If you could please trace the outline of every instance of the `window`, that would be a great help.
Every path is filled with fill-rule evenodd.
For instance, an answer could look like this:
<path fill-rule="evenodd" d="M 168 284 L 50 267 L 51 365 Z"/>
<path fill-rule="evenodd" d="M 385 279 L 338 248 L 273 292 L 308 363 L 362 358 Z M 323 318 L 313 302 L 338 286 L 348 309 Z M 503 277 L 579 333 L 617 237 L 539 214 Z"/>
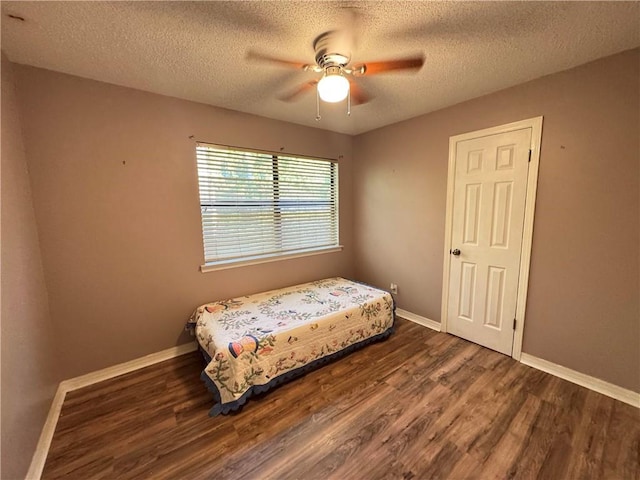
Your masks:
<path fill-rule="evenodd" d="M 199 143 L 196 148 L 205 260 L 205 265 L 220 266 L 242 262 L 251 262 L 287 255 L 292 256 L 338 248 L 338 165 L 334 161 L 276 154 Z"/>

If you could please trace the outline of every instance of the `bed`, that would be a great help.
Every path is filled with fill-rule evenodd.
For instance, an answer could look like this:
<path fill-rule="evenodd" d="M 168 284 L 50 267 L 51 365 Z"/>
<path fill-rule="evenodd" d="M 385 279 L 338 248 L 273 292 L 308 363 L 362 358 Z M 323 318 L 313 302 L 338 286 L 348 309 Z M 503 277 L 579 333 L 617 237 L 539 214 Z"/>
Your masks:
<path fill-rule="evenodd" d="M 215 403 L 209 413 L 211 417 L 239 409 L 251 395 L 264 392 L 277 385 L 296 377 L 372 342 L 386 338 L 393 332 L 394 316 L 394 302 L 389 292 L 342 278 L 331 278 L 258 294 L 205 304 L 195 310 L 187 325 L 195 334 L 206 364 L 201 377 L 214 396 Z"/>

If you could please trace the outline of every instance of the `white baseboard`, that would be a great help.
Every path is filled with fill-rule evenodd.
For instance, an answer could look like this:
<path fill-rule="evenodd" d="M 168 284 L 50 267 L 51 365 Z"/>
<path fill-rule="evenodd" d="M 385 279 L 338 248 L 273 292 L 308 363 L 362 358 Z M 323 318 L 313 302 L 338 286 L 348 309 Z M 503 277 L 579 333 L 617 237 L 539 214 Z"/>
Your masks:
<path fill-rule="evenodd" d="M 436 331 L 441 332 L 441 324 L 435 321 L 399 308 L 396 308 L 395 312 L 397 316 L 411 321 Z"/>
<path fill-rule="evenodd" d="M 522 353 L 520 361 L 524 364 L 551 374 L 558 377 L 628 404 L 640 409 L 640 393 L 635 392 L 574 370 L 568 368 L 531 355 L 526 353 Z"/>
<path fill-rule="evenodd" d="M 64 386 L 65 392 L 72 391 L 81 388 L 106 380 L 155 364 L 196 350 L 198 345 L 194 342 L 174 347 L 120 364 L 67 380 L 61 381 L 61 386 Z"/>
<path fill-rule="evenodd" d="M 524 364 L 597 392 L 636 407 L 640 409 L 640 393 L 632 391 L 605 381 L 548 361 L 523 352 L 519 361 Z M 441 331 L 441 324 L 432 320 L 396 307 L 396 316 L 403 318 L 437 331 Z"/>
<path fill-rule="evenodd" d="M 27 475 L 25 480 L 40 480 L 63 403 L 67 392 L 75 390 L 143 368 L 197 350 L 197 344 L 193 342 L 174 347 L 136 359 L 74 378 L 62 381 L 57 390 L 34 453 Z"/>
<path fill-rule="evenodd" d="M 55 394 L 47 417 L 40 436 L 26 476 L 26 480 L 35 480 L 40 479 L 46 460 L 51 443 L 62 407 L 66 393 L 61 384 L 60 384 Z"/>

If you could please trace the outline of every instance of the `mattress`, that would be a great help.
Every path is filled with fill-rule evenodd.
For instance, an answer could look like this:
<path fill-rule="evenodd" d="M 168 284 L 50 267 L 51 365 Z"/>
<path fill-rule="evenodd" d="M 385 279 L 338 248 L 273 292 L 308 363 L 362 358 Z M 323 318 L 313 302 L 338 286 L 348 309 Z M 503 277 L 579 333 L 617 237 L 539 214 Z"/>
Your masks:
<path fill-rule="evenodd" d="M 235 410 L 253 394 L 263 392 L 276 385 L 373 341 L 385 338 L 393 331 L 394 313 L 393 299 L 388 292 L 342 278 L 331 278 L 253 295 L 205 304 L 197 308 L 189 321 L 208 364 L 202 373 L 202 378 L 215 396 L 215 404 L 209 413 L 213 416 Z"/>

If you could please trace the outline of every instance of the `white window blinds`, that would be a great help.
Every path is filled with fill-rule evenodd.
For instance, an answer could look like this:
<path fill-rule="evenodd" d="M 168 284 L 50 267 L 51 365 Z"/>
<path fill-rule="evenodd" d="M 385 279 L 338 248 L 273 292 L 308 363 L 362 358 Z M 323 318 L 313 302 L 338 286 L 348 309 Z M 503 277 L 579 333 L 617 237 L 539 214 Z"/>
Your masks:
<path fill-rule="evenodd" d="M 292 254 L 338 246 L 338 164 L 332 161 L 244 150 L 200 143 L 196 147 L 205 259 L 206 264 L 240 262 L 272 256 Z"/>

